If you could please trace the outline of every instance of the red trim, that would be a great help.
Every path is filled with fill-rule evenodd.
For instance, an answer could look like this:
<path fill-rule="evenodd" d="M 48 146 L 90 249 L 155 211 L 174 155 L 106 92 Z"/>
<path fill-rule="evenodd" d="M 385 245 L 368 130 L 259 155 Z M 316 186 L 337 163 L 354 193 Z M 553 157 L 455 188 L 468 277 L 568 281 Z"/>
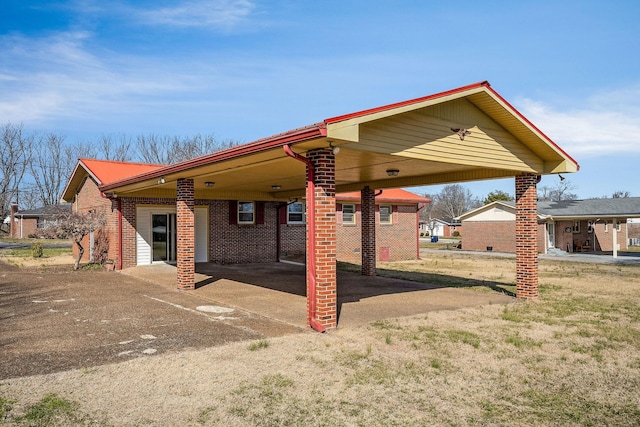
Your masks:
<path fill-rule="evenodd" d="M 374 108 L 348 114 L 327 119 L 325 121 L 326 124 L 330 124 L 375 113 L 392 109 L 439 98 L 462 92 L 481 87 L 490 87 L 489 81 L 484 81 L 455 89 L 419 98 L 396 103 Z"/>
<path fill-rule="evenodd" d="M 487 85 L 487 90 L 489 91 L 499 99 L 506 105 L 518 116 L 524 121 L 531 127 L 541 134 L 548 142 L 561 152 L 576 165 L 578 171 L 580 167 L 576 160 L 574 159 L 545 134 L 539 129 L 514 107 L 493 89 Z"/>
<path fill-rule="evenodd" d="M 181 172 L 201 166 L 210 164 L 280 147 L 284 147 L 290 144 L 326 136 L 326 127 L 324 123 L 318 123 L 313 125 L 308 126 L 238 146 L 223 150 L 204 156 L 166 167 L 153 171 L 106 184 L 99 187 L 102 191 L 106 191 L 145 180 L 161 177 L 167 175 Z"/>
<path fill-rule="evenodd" d="M 307 278 L 309 286 L 309 291 L 307 297 L 309 301 L 309 310 L 308 314 L 310 326 L 318 332 L 325 332 L 326 328 L 318 322 L 316 310 L 316 277 L 317 273 L 316 264 L 316 240 L 315 235 L 316 231 L 315 212 L 315 171 L 313 163 L 308 159 L 292 151 L 289 145 L 284 145 L 283 148 L 287 155 L 306 164 L 307 168 L 307 184 L 306 188 L 307 214 L 307 229 L 309 230 L 307 240 L 307 245 L 308 265 L 306 266 Z"/>

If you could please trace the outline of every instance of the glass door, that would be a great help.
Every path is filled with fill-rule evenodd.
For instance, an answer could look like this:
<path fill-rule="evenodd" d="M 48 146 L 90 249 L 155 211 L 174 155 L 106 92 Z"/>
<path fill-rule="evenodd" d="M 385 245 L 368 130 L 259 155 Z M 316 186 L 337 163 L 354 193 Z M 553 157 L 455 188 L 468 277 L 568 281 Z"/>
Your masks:
<path fill-rule="evenodd" d="M 548 239 L 548 248 L 555 248 L 555 223 L 553 222 L 549 222 L 551 223 L 547 223 Z"/>
<path fill-rule="evenodd" d="M 152 241 L 153 261 L 175 261 L 176 257 L 176 214 L 152 214 Z"/>

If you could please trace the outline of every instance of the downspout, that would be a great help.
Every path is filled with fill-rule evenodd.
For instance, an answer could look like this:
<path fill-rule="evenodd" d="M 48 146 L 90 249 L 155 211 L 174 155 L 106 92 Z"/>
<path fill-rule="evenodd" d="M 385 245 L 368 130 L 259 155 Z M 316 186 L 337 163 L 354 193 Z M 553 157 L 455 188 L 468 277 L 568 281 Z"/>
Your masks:
<path fill-rule="evenodd" d="M 306 267 L 309 292 L 309 322 L 311 327 L 318 332 L 325 332 L 326 328 L 319 323 L 316 318 L 316 272 L 315 233 L 316 229 L 315 216 L 315 172 L 313 163 L 308 159 L 292 151 L 289 145 L 284 145 L 283 148 L 285 153 L 289 156 L 306 164 L 307 168 L 307 183 L 306 188 L 307 210 L 307 226 L 311 231 L 307 239 L 307 252 L 309 261 Z"/>
<path fill-rule="evenodd" d="M 419 212 L 426 207 L 426 203 L 420 206 L 419 204 L 416 213 L 416 232 L 417 252 L 417 259 L 420 259 L 420 239 L 419 218 Z"/>
<path fill-rule="evenodd" d="M 123 235 L 122 218 L 122 199 L 117 199 L 118 209 L 118 271 L 122 270 L 122 261 L 123 255 L 122 257 L 123 244 L 122 239 Z"/>

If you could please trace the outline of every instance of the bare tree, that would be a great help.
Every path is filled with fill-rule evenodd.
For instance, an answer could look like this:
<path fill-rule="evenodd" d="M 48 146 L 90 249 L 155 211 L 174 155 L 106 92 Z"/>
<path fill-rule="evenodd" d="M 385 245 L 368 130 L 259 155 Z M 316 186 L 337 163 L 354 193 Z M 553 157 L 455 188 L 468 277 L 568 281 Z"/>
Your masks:
<path fill-rule="evenodd" d="M 136 138 L 137 152 L 137 156 L 142 162 L 156 164 L 173 164 L 188 160 L 238 145 L 238 142 L 230 140 L 218 141 L 213 134 L 209 135 L 205 135 L 197 134 L 192 137 L 181 138 L 177 136 L 162 136 L 155 134 L 140 135 Z"/>
<path fill-rule="evenodd" d="M 45 206 L 58 204 L 64 186 L 71 172 L 71 167 L 66 156 L 66 152 L 64 144 L 64 136 L 53 133 L 50 133 L 38 139 L 39 150 L 34 153 L 30 166 L 31 175 L 35 183 L 35 188 L 41 204 Z"/>
<path fill-rule="evenodd" d="M 132 139 L 125 135 L 121 135 L 118 137 L 111 135 L 102 135 L 98 142 L 99 151 L 102 158 L 106 160 L 121 161 L 131 161 L 133 157 L 132 146 Z"/>
<path fill-rule="evenodd" d="M 34 135 L 24 133 L 22 124 L 18 125 L 8 123 L 0 128 L 0 217 L 4 218 L 7 215 L 11 202 L 18 202 L 17 197 L 18 191 L 31 160 Z"/>
<path fill-rule="evenodd" d="M 449 184 L 444 187 L 440 193 L 433 198 L 434 209 L 434 216 L 438 218 L 445 218 L 449 219 L 457 217 L 470 210 L 483 205 L 478 198 L 474 197 L 468 189 L 459 184 Z"/>
<path fill-rule="evenodd" d="M 93 231 L 100 232 L 106 221 L 103 213 L 99 212 L 91 212 L 86 214 L 74 213 L 60 214 L 48 229 L 43 229 L 41 233 L 54 234 L 59 238 L 69 238 L 74 242 L 78 249 L 78 254 L 75 261 L 73 269 L 78 271 L 85 249 L 82 244 L 83 239 Z"/>
<path fill-rule="evenodd" d="M 612 198 L 626 198 L 631 197 L 631 193 L 628 191 L 616 191 L 612 194 Z"/>
<path fill-rule="evenodd" d="M 575 200 L 578 198 L 577 194 L 570 192 L 578 188 L 571 183 L 567 178 L 558 182 L 555 187 L 543 186 L 538 188 L 538 201 L 554 201 Z"/>

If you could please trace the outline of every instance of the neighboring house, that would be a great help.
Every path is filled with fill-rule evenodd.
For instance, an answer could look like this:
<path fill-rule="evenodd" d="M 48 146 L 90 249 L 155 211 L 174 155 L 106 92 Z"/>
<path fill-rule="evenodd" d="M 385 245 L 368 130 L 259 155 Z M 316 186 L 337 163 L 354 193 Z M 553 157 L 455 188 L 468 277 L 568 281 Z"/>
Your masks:
<path fill-rule="evenodd" d="M 17 204 L 12 204 L 9 218 L 10 228 L 9 237 L 14 238 L 25 238 L 34 237 L 39 229 L 46 227 L 47 223 L 55 222 L 60 215 L 71 212 L 71 205 L 67 204 L 55 205 L 51 205 L 35 209 L 19 211 Z"/>
<path fill-rule="evenodd" d="M 241 200 L 195 200 L 195 261 L 226 264 L 275 261 L 283 258 L 304 259 L 306 232 L 306 208 L 303 200 L 288 203 Z M 122 237 L 122 268 L 159 262 L 175 262 L 177 245 L 175 200 L 158 197 L 110 200 L 101 196 L 97 187 L 113 180 L 132 177 L 145 170 L 154 170 L 160 166 L 89 159 L 80 159 L 71 181 L 76 183 L 74 203 L 78 211 L 101 210 L 108 221 L 103 235 L 109 243 L 108 259 L 118 260 L 119 241 L 117 224 L 119 217 L 135 227 Z M 417 224 L 418 204 L 429 203 L 428 199 L 400 189 L 389 189 L 380 192 L 375 199 L 376 205 L 377 259 L 381 261 L 417 259 L 419 255 Z M 361 261 L 361 223 L 360 192 L 336 194 L 337 242 L 337 259 L 343 261 Z M 84 254 L 84 261 L 90 260 L 90 250 Z M 407 245 L 407 241 L 415 242 L 413 246 Z M 90 238 L 86 242 L 91 247 Z"/>
<path fill-rule="evenodd" d="M 431 232 L 429 223 L 424 221 L 420 221 L 419 228 L 421 234 L 424 233 L 430 235 L 446 238 L 451 237 L 456 237 L 462 235 L 462 225 L 460 221 L 456 219 L 450 218 L 445 218 L 443 219 L 436 219 L 432 220 L 433 224 L 431 224 L 433 227 L 433 233 Z M 455 236 L 453 234 L 457 231 L 459 233 Z"/>
<path fill-rule="evenodd" d="M 613 198 L 605 199 L 574 200 L 554 202 L 538 202 L 538 253 L 546 253 L 552 251 L 577 252 L 615 252 L 627 249 L 629 236 L 627 224 L 630 218 L 640 218 L 640 198 Z M 465 230 L 462 248 L 466 250 L 481 251 L 515 252 L 515 208 L 513 202 L 496 201 L 466 213 L 459 217 Z"/>

